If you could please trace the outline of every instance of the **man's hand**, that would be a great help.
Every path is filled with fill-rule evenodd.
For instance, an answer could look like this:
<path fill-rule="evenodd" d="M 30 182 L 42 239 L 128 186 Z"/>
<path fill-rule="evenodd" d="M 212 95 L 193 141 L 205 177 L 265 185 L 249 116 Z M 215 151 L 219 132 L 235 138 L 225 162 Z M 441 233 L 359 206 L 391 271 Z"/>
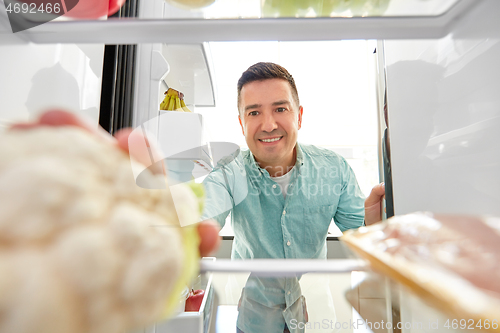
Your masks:
<path fill-rule="evenodd" d="M 382 220 L 382 213 L 381 209 L 382 205 L 381 206 L 382 201 L 385 197 L 385 184 L 381 183 L 373 187 L 372 191 L 365 201 L 365 225 L 369 225 L 373 224 Z"/>
<path fill-rule="evenodd" d="M 122 150 L 129 152 L 129 136 L 133 130 L 129 128 L 120 130 L 116 134 L 114 138 L 103 129 L 87 122 L 86 120 L 72 113 L 59 110 L 54 110 L 43 113 L 37 121 L 28 123 L 21 123 L 13 125 L 12 128 L 21 129 L 30 129 L 42 126 L 74 126 L 82 128 L 100 137 L 104 140 L 113 142 Z M 198 224 L 198 232 L 200 236 L 200 244 L 199 246 L 200 256 L 207 256 L 216 251 L 220 243 L 219 228 L 218 223 L 212 220 L 207 220 Z M 146 163 L 149 162 L 149 155 L 145 154 L 142 156 L 134 156 L 134 158 L 140 162 Z M 134 140 L 140 138 L 132 138 Z"/>
<path fill-rule="evenodd" d="M 219 235 L 220 225 L 214 220 L 209 219 L 201 222 L 198 225 L 198 232 L 200 236 L 201 241 L 199 247 L 201 257 L 205 256 L 214 255 L 214 252 L 218 249 L 220 244 L 221 238 Z"/>

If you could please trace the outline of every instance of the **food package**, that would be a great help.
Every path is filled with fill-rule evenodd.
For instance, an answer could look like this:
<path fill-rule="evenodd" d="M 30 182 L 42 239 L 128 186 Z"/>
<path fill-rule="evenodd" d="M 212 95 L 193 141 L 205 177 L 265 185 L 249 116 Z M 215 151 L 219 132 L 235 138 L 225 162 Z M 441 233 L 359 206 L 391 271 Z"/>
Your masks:
<path fill-rule="evenodd" d="M 406 287 L 426 302 L 454 319 L 465 320 L 469 323 L 480 324 L 483 329 L 500 331 L 500 219 L 492 217 L 481 217 L 450 215 L 441 215 L 423 212 L 397 216 L 380 223 L 345 232 L 341 239 L 362 258 L 367 259 L 373 269 L 385 275 Z"/>

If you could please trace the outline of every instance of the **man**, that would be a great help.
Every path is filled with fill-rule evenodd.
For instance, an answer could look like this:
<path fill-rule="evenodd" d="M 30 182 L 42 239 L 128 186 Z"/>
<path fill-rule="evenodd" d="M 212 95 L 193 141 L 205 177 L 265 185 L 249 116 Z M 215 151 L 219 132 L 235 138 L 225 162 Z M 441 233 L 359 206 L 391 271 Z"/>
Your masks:
<path fill-rule="evenodd" d="M 341 231 L 362 226 L 364 220 L 367 225 L 380 221 L 380 201 L 384 194 L 383 184 L 376 185 L 365 202 L 354 174 L 344 158 L 328 150 L 297 143 L 298 131 L 301 127 L 303 111 L 292 76 L 281 66 L 271 63 L 257 63 L 243 73 L 238 83 L 238 97 L 239 121 L 249 149 L 222 160 L 204 182 L 207 196 L 203 218 L 215 218 L 222 227 L 231 211 L 235 239 L 233 245 L 232 258 L 326 258 L 326 233 L 332 218 Z M 299 248 L 304 242 L 315 246 L 313 250 Z"/>
<path fill-rule="evenodd" d="M 297 143 L 298 132 L 302 124 L 303 108 L 300 104 L 294 80 L 284 67 L 271 63 L 258 63 L 245 70 L 238 82 L 238 97 L 239 121 L 249 149 L 222 159 L 214 170 L 204 181 L 207 194 L 203 218 L 214 218 L 222 227 L 230 211 L 235 235 L 232 250 L 232 259 L 275 258 L 291 258 L 326 259 L 326 237 L 332 217 L 341 231 L 380 221 L 380 202 L 384 194 L 383 184 L 375 186 L 370 195 L 365 201 L 354 174 L 344 158 L 328 150 Z M 283 316 L 287 324 L 301 310 L 295 305 L 301 301 L 297 280 L 277 279 L 272 281 L 252 280 L 253 288 L 249 294 L 248 290 L 243 293 L 253 303 L 257 302 L 269 310 L 260 312 L 269 314 L 282 303 Z M 249 326 L 238 318 L 238 328 L 244 332 L 257 331 Z"/>

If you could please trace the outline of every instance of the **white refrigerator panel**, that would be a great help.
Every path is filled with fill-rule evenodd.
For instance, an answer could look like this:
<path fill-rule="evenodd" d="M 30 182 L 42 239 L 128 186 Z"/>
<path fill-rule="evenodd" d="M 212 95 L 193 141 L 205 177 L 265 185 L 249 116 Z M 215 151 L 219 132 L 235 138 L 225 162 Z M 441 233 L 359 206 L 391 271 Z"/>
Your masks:
<path fill-rule="evenodd" d="M 395 213 L 400 214 L 423 210 L 442 213 L 485 214 L 500 214 L 500 67 L 497 62 L 500 57 L 500 1 L 484 1 L 465 16 L 446 37 L 436 40 L 386 41 L 384 45 L 386 67 L 388 111 Z"/>
<path fill-rule="evenodd" d="M 0 111 L 0 128 L 4 128 L 13 122 L 25 121 L 37 117 L 39 113 L 52 108 L 58 108 L 79 113 L 87 117 L 97 126 L 99 117 L 104 44 L 60 44 L 38 45 L 30 43 L 16 45 L 0 45 L 0 100 L 2 104 Z"/>

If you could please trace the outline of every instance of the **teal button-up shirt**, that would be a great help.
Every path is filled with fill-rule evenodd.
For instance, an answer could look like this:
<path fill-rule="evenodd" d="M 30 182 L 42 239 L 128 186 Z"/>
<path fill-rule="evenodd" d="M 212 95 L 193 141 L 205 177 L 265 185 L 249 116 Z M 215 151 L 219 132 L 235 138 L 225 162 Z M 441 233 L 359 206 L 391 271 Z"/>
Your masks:
<path fill-rule="evenodd" d="M 235 236 L 233 244 L 232 258 L 237 259 L 270 258 L 322 258 L 326 258 L 326 236 L 332 218 L 341 231 L 362 226 L 364 219 L 364 198 L 352 170 L 344 158 L 329 150 L 309 145 L 297 145 L 296 163 L 293 169 L 286 198 L 282 195 L 280 186 L 272 180 L 267 171 L 259 167 L 250 151 L 246 150 L 225 158 L 219 162 L 216 168 L 205 178 L 206 199 L 203 219 L 214 218 L 223 226 L 230 211 L 231 221 Z"/>
<path fill-rule="evenodd" d="M 281 191 L 281 187 L 273 181 L 268 172 L 258 166 L 250 150 L 239 151 L 230 156 L 223 158 L 203 182 L 206 190 L 206 199 L 202 219 L 214 218 L 223 227 L 230 211 L 232 227 L 235 235 L 231 255 L 233 259 L 275 258 L 286 259 L 326 259 L 326 237 L 332 218 L 341 231 L 360 227 L 364 221 L 364 197 L 357 183 L 354 173 L 344 158 L 329 150 L 309 145 L 296 144 L 297 156 L 285 199 Z M 259 330 L 251 325 L 266 327 L 267 332 L 282 332 L 286 321 L 290 328 L 290 319 L 301 319 L 300 310 L 301 294 L 298 278 L 270 278 L 262 279 L 253 276 L 247 283 L 239 312 L 238 327 L 247 333 Z M 260 315 L 256 315 L 255 305 L 244 308 L 246 304 L 261 304 Z M 274 309 L 278 309 L 279 317 L 271 316 Z"/>

